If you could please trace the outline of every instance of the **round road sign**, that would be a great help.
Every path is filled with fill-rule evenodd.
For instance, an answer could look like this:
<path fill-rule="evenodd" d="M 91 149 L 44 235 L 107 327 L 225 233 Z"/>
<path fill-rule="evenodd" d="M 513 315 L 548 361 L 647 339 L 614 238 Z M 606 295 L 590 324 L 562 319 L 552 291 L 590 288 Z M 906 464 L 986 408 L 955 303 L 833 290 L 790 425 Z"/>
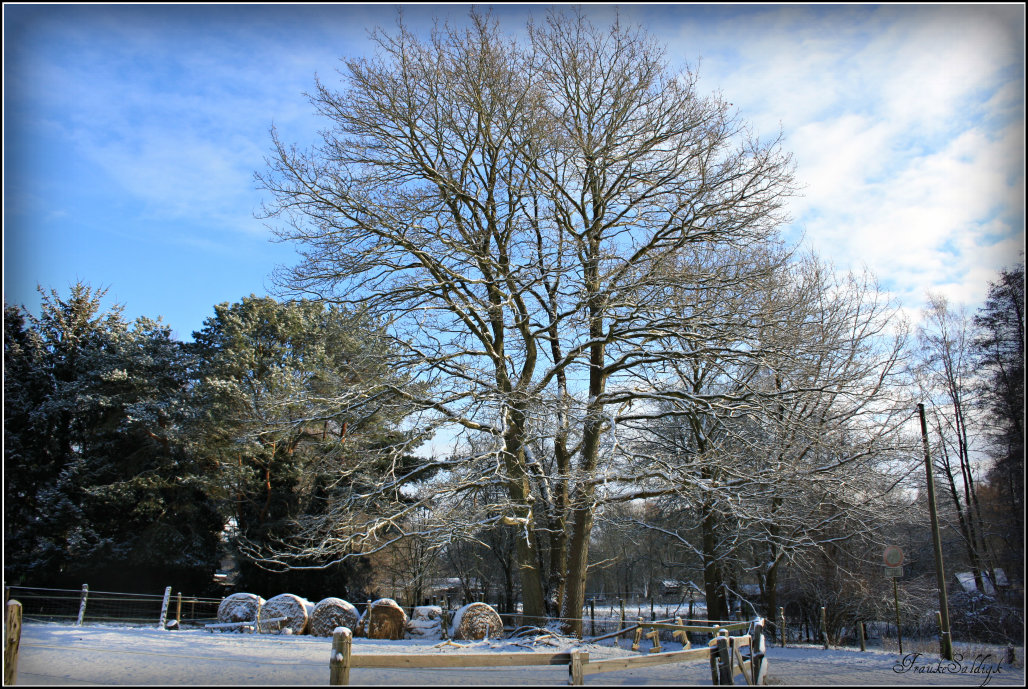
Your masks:
<path fill-rule="evenodd" d="M 885 549 L 883 559 L 886 566 L 891 567 L 900 567 L 903 562 L 903 550 L 897 546 L 890 546 Z"/>

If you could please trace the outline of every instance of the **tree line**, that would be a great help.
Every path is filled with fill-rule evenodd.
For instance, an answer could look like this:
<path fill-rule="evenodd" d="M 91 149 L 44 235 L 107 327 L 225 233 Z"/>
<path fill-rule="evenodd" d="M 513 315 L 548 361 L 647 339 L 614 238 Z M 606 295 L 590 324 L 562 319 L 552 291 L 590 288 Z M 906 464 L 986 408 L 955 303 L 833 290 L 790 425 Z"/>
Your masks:
<path fill-rule="evenodd" d="M 287 303 L 254 298 L 219 306 L 192 343 L 178 345 L 153 321 L 125 325 L 117 314 L 100 314 L 88 289 L 64 302 L 52 293 L 43 306 L 58 315 L 78 298 L 80 315 L 12 316 L 11 359 L 26 371 L 87 337 L 42 327 L 110 324 L 119 334 L 97 354 L 52 364 L 49 383 L 18 386 L 17 451 L 24 460 L 21 556 L 39 571 L 82 563 L 29 536 L 59 514 L 74 552 L 152 557 L 100 535 L 101 505 L 132 505 L 111 524 L 134 538 L 127 519 L 150 501 L 133 500 L 134 491 L 206 486 L 191 506 L 220 524 L 253 573 L 339 571 L 354 581 L 361 563 L 386 562 L 416 599 L 441 564 L 464 582 L 474 569 L 500 582 L 505 600 L 519 600 L 529 621 L 560 617 L 576 633 L 590 583 L 626 561 L 625 539 L 660 538 L 671 564 L 695 568 L 711 618 L 728 617 L 744 586 L 757 586 L 756 606 L 771 617 L 787 570 L 838 593 L 876 556 L 898 516 L 917 512 L 919 443 L 910 413 L 921 399 L 933 409 L 937 452 L 968 565 L 979 580 L 1012 552 L 992 526 L 1022 499 L 1012 492 L 1023 483 L 1023 389 L 1017 388 L 1016 356 L 1023 358 L 1023 319 L 1002 289 L 1023 289 L 1023 269 L 1002 274 L 958 363 L 949 369 L 932 313 L 950 313 L 940 298 L 915 333 L 871 275 L 840 274 L 822 260 L 789 247 L 781 235 L 785 203 L 795 193 L 791 160 L 777 138 L 755 138 L 722 96 L 700 94 L 695 71 L 671 67 L 662 47 L 637 26 L 594 26 L 581 12 L 557 8 L 515 40 L 490 16 L 472 12 L 466 27 L 440 26 L 423 38 L 399 22 L 395 32 L 375 31 L 376 55 L 343 61 L 341 91 L 318 81 L 309 99 L 326 124 L 319 144 L 305 151 L 273 137 L 273 152 L 258 179 L 271 198 L 264 214 L 281 240 L 296 243 L 303 259 L 274 276 Z M 128 456 L 153 463 L 154 448 L 182 453 L 180 469 L 122 466 Z M 164 379 L 145 374 L 159 360 L 175 372 Z M 983 457 L 1003 446 L 991 473 L 983 474 Z M 428 438 L 442 439 L 442 452 L 417 451 Z M 152 502 L 154 514 L 174 514 L 166 497 Z M 101 427 L 111 434 L 101 442 L 84 437 Z M 101 472 L 81 458 L 96 451 Z M 95 423 L 74 418 L 94 407 Z M 51 388 L 60 401 L 37 404 Z"/>
<path fill-rule="evenodd" d="M 149 590 L 170 585 L 197 592 L 209 590 L 220 555 L 233 554 L 242 542 L 276 542 L 298 514 L 317 512 L 326 492 L 338 487 L 341 472 L 361 461 L 371 447 L 416 441 L 399 424 L 405 412 L 388 394 L 376 396 L 366 381 L 401 382 L 389 369 L 389 350 L 381 345 L 375 326 L 339 309 L 309 302 L 287 303 L 253 296 L 216 306 L 192 342 L 174 341 L 167 326 L 146 317 L 127 323 L 121 306 L 101 307 L 105 291 L 77 283 L 67 296 L 45 292 L 38 317 L 5 304 L 5 578 L 8 583 L 38 585 L 102 585 L 120 590 Z M 356 565 L 313 576 L 309 585 L 346 585 Z M 367 483 L 383 467 L 363 464 L 344 479 L 352 487 Z M 266 574 L 242 561 L 246 583 L 263 591 L 271 585 Z M 305 586 L 301 575 L 279 583 Z"/>

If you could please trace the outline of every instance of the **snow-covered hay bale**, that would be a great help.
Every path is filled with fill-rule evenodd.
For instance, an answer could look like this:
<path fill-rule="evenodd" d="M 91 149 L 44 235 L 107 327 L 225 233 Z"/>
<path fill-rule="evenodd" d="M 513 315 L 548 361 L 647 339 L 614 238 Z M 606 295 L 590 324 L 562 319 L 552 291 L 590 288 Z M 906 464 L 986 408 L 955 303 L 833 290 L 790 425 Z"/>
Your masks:
<path fill-rule="evenodd" d="M 454 614 L 449 636 L 457 640 L 480 640 L 490 637 L 500 637 L 503 633 L 503 623 L 498 613 L 490 605 L 475 601 L 460 608 Z"/>
<path fill-rule="evenodd" d="M 261 616 L 263 621 L 278 618 L 286 618 L 281 624 L 279 628 L 282 634 L 303 634 L 306 630 L 311 612 L 314 606 L 307 600 L 292 594 L 285 593 L 276 596 L 268 600 L 264 605 Z"/>
<path fill-rule="evenodd" d="M 217 614 L 218 623 L 253 622 L 261 609 L 265 604 L 265 600 L 256 594 L 246 593 L 236 593 L 228 596 L 220 603 Z"/>
<path fill-rule="evenodd" d="M 337 627 L 346 627 L 352 631 L 356 630 L 360 617 L 358 610 L 350 603 L 337 597 L 329 597 L 320 601 L 315 605 L 311 614 L 308 629 L 310 634 L 316 636 L 331 636 L 333 631 Z"/>
<path fill-rule="evenodd" d="M 421 639 L 437 639 L 442 638 L 442 608 L 438 606 L 418 606 L 414 608 L 410 621 L 407 624 L 407 633 L 410 638 Z"/>
<path fill-rule="evenodd" d="M 408 619 L 406 614 L 403 610 L 393 599 L 383 598 L 373 602 L 360 621 L 358 627 L 358 636 L 366 636 L 371 639 L 390 640 L 400 640 L 404 638 Z"/>

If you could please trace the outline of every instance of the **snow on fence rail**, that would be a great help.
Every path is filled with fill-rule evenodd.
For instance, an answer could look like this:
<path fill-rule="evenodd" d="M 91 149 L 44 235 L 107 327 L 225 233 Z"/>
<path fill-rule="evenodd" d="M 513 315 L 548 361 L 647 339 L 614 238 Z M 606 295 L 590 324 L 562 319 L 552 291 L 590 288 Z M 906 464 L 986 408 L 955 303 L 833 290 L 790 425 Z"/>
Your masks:
<path fill-rule="evenodd" d="M 348 686 L 350 668 L 404 668 L 408 669 L 467 668 L 517 666 L 567 665 L 570 685 L 583 685 L 586 675 L 604 672 L 632 670 L 672 663 L 709 660 L 714 685 L 732 685 L 740 672 L 747 685 L 761 685 L 765 683 L 767 665 L 763 634 L 763 619 L 744 624 L 751 633 L 731 638 L 727 629 L 719 628 L 707 647 L 662 653 L 657 634 L 660 628 L 671 628 L 684 636 L 689 629 L 706 632 L 713 631 L 708 627 L 644 623 L 635 628 L 638 632 L 633 649 L 638 649 L 638 640 L 644 626 L 653 627 L 656 655 L 590 661 L 588 652 L 575 651 L 559 653 L 522 652 L 436 656 L 408 654 L 378 654 L 352 655 L 352 631 L 344 626 L 334 630 L 330 660 L 330 686 Z"/>

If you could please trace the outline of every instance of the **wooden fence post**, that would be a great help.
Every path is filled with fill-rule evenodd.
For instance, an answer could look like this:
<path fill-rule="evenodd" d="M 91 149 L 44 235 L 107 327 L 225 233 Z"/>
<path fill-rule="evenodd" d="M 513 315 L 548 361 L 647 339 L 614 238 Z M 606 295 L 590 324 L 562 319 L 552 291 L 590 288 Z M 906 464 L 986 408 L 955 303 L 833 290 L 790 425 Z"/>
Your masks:
<path fill-rule="evenodd" d="M 447 597 L 444 601 L 446 606 L 442 606 L 441 618 L 442 628 L 442 637 L 445 641 L 450 639 L 449 632 L 450 621 L 449 598 Z"/>
<path fill-rule="evenodd" d="M 824 650 L 829 650 L 829 645 L 828 632 L 826 622 L 826 607 L 822 606 L 820 609 L 821 629 L 823 638 L 823 644 Z"/>
<path fill-rule="evenodd" d="M 349 684 L 349 677 L 352 640 L 351 630 L 345 627 L 337 627 L 333 633 L 332 649 L 330 661 L 330 686 L 341 686 Z"/>
<path fill-rule="evenodd" d="M 571 652 L 571 659 L 569 665 L 569 683 L 574 686 L 580 686 L 584 684 L 584 677 L 582 657 L 582 652 L 576 650 Z"/>
<path fill-rule="evenodd" d="M 22 604 L 14 599 L 5 605 L 5 639 L 4 662 L 4 686 L 16 684 L 18 659 L 22 622 Z"/>
<path fill-rule="evenodd" d="M 734 685 L 732 661 L 730 654 L 730 642 L 728 636 L 718 636 L 716 639 L 716 647 L 718 659 L 718 663 L 719 685 Z"/>
<path fill-rule="evenodd" d="M 858 632 L 860 648 L 862 652 L 866 652 L 866 643 L 864 627 L 864 623 L 858 620 L 857 623 Z"/>
<path fill-rule="evenodd" d="M 691 647 L 691 643 L 687 631 L 683 629 L 677 630 L 672 633 L 672 638 L 680 640 L 684 649 L 681 650 L 689 650 Z M 684 623 L 680 615 L 675 618 L 677 626 L 684 626 Z"/>
<path fill-rule="evenodd" d="M 250 633 L 255 634 L 259 634 L 263 633 L 261 628 L 262 626 L 262 622 L 263 604 L 258 604 L 257 607 L 254 622 Z M 240 630 L 241 632 L 245 631 L 245 628 Z M 281 629 L 281 622 L 279 625 L 279 629 Z"/>
<path fill-rule="evenodd" d="M 644 630 L 643 627 L 644 620 L 642 616 L 637 617 L 637 627 L 633 639 L 631 650 L 636 651 L 640 650 L 640 644 Z"/>
<path fill-rule="evenodd" d="M 780 643 L 780 647 L 784 648 L 786 644 L 787 629 L 784 607 L 780 607 L 779 610 Z"/>
<path fill-rule="evenodd" d="M 178 591 L 176 602 L 176 627 L 181 629 L 181 617 L 182 597 L 182 593 Z"/>
<path fill-rule="evenodd" d="M 718 667 L 718 654 L 716 646 L 710 647 L 710 654 L 709 658 L 712 681 L 713 686 L 719 685 L 720 677 Z"/>
<path fill-rule="evenodd" d="M 595 619 L 595 600 L 591 598 L 590 603 L 591 631 L 591 636 L 596 636 Z"/>
<path fill-rule="evenodd" d="M 646 637 L 652 640 L 652 646 L 649 652 L 652 653 L 660 653 L 662 650 L 659 637 L 660 633 L 660 628 L 654 628 L 650 633 L 646 634 Z"/>
<path fill-rule="evenodd" d="M 83 583 L 80 598 L 80 605 L 77 620 L 77 626 L 82 626 L 85 614 L 88 595 L 88 585 Z"/>
<path fill-rule="evenodd" d="M 753 627 L 750 645 L 750 660 L 752 681 L 753 685 L 763 685 L 766 677 L 766 644 L 764 636 L 765 620 L 761 619 L 755 623 Z"/>
<path fill-rule="evenodd" d="M 158 627 L 160 629 L 165 629 L 172 587 L 171 586 L 167 586 L 164 593 Z"/>

